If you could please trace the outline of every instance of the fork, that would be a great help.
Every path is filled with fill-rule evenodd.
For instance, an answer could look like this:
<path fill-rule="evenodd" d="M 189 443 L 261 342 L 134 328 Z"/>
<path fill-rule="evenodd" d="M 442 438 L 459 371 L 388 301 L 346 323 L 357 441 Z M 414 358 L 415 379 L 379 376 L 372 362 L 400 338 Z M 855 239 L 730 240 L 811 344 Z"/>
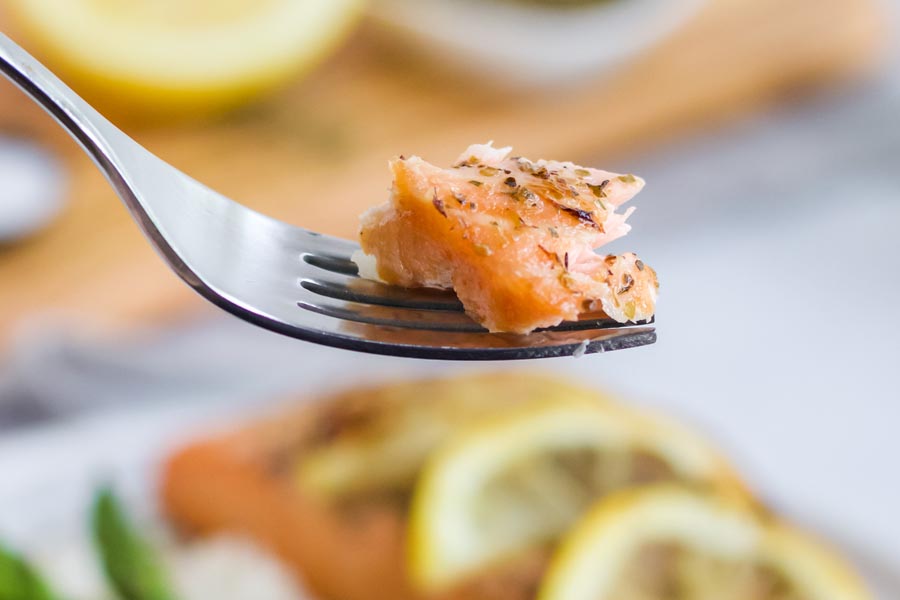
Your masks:
<path fill-rule="evenodd" d="M 603 316 L 578 320 L 525 335 L 490 333 L 468 317 L 456 296 L 444 290 L 400 288 L 361 278 L 351 257 L 358 244 L 283 223 L 242 206 L 205 186 L 156 157 L 109 122 L 28 53 L 0 33 L 0 71 L 46 111 L 78 142 L 102 171 L 152 245 L 176 274 L 204 298 L 235 316 L 272 331 L 306 341 L 356 351 L 417 358 L 465 360 L 502 360 L 554 357 L 631 348 L 656 342 L 656 331 L 645 322 L 626 327 Z"/>

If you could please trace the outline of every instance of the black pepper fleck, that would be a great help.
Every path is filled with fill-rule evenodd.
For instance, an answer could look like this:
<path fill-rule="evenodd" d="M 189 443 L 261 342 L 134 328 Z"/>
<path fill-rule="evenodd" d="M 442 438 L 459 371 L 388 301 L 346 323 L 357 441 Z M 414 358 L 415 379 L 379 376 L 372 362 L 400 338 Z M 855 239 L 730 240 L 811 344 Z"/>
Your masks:
<path fill-rule="evenodd" d="M 580 209 L 566 206 L 558 203 L 554 203 L 559 209 L 568 213 L 574 216 L 584 223 L 599 229 L 601 228 L 594 220 L 591 213 Z"/>
<path fill-rule="evenodd" d="M 541 245 L 538 245 L 538 248 L 543 251 L 546 256 L 561 266 L 563 266 L 559 258 L 558 254 L 552 252 L 548 250 Z"/>
<path fill-rule="evenodd" d="M 432 202 L 437 211 L 444 217 L 447 218 L 447 213 L 443 201 L 435 195 Z"/>

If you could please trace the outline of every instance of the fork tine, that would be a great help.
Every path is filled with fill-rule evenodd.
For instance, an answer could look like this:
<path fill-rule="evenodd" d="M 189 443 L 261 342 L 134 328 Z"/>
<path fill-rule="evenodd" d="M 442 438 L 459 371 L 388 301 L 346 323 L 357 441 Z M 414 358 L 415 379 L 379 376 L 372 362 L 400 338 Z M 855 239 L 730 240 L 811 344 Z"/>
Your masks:
<path fill-rule="evenodd" d="M 463 312 L 463 306 L 453 292 L 428 288 L 401 288 L 362 278 L 341 276 L 333 273 L 319 273 L 310 277 L 303 277 L 298 284 L 305 289 L 319 295 L 349 302 L 423 310 Z"/>
<path fill-rule="evenodd" d="M 301 255 L 301 260 L 308 264 L 323 270 L 348 276 L 355 277 L 359 276 L 357 264 L 348 258 L 325 254 L 305 253 Z"/>
<path fill-rule="evenodd" d="M 332 303 L 327 300 L 314 302 L 298 301 L 299 307 L 319 314 L 343 320 L 397 328 L 470 333 L 484 333 L 485 329 L 460 312 L 433 311 L 370 305 L 347 302 Z"/>
<path fill-rule="evenodd" d="M 297 302 L 300 308 L 323 315 L 354 322 L 398 328 L 475 333 L 487 333 L 487 330 L 462 312 L 457 311 L 420 309 L 388 305 L 360 303 L 326 295 L 316 297 L 312 296 Z M 538 331 L 579 331 L 621 328 L 626 326 L 605 316 L 567 322 L 555 327 L 536 330 Z M 316 288 L 303 286 L 309 291 L 316 293 Z"/>
<path fill-rule="evenodd" d="M 302 256 L 323 256 L 352 263 L 351 258 L 354 252 L 360 249 L 359 244 L 349 240 L 315 232 L 301 228 L 295 228 L 296 235 L 294 241 Z"/>
<path fill-rule="evenodd" d="M 340 334 L 330 334 L 325 342 L 330 345 L 373 353 L 434 360 L 509 360 L 575 356 L 619 350 L 653 344 L 656 340 L 656 330 L 646 327 L 634 327 L 566 332 L 549 330 L 526 335 L 432 331 L 417 329 L 395 328 L 343 320 Z"/>

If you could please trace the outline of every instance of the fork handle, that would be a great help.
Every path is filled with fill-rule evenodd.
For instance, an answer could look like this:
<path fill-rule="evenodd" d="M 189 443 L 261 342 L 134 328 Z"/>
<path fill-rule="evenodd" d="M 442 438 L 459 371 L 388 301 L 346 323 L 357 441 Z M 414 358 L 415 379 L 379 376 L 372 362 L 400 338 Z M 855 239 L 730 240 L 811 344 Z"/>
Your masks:
<path fill-rule="evenodd" d="M 0 32 L 0 72 L 45 110 L 68 132 L 91 157 L 121 195 L 128 187 L 121 174 L 117 155 L 113 147 L 139 147 L 136 143 L 113 125 L 38 61 L 5 35 Z"/>

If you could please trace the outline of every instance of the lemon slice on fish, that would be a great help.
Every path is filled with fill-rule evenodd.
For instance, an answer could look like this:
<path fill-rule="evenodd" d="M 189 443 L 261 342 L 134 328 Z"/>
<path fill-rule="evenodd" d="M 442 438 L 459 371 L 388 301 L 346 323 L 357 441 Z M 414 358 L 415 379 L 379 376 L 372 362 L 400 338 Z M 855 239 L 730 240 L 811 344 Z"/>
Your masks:
<path fill-rule="evenodd" d="M 576 399 L 602 402 L 604 398 L 596 392 L 571 385 L 555 377 L 518 373 L 490 373 L 484 374 L 387 384 L 374 389 L 369 387 L 345 392 L 321 405 L 314 412 L 310 438 L 294 469 L 297 482 L 306 492 L 327 500 L 336 500 L 361 495 L 408 493 L 428 456 L 455 431 L 475 421 L 535 402 L 552 402 Z"/>
<path fill-rule="evenodd" d="M 726 464 L 710 446 L 682 428 L 611 404 L 575 401 L 558 401 L 529 405 L 467 427 L 444 443 L 426 463 L 413 495 L 408 532 L 408 569 L 414 584 L 426 591 L 438 590 L 458 584 L 472 576 L 558 538 L 600 497 L 619 489 L 660 481 L 685 482 L 706 488 L 721 489 L 742 498 L 743 490 Z"/>
<path fill-rule="evenodd" d="M 620 492 L 601 501 L 567 534 L 551 561 L 538 593 L 538 600 L 661 600 L 676 597 L 681 600 L 870 600 L 868 593 L 850 567 L 822 545 L 782 524 L 762 520 L 742 504 L 672 486 L 652 487 Z"/>
<path fill-rule="evenodd" d="M 124 110 L 164 114 L 189 112 L 208 114 L 235 105 L 290 78 L 315 64 L 339 42 L 359 15 L 364 3 L 360 0 L 11 0 L 6 3 L 16 32 L 22 34 L 22 42 L 37 53 L 90 100 Z"/>

